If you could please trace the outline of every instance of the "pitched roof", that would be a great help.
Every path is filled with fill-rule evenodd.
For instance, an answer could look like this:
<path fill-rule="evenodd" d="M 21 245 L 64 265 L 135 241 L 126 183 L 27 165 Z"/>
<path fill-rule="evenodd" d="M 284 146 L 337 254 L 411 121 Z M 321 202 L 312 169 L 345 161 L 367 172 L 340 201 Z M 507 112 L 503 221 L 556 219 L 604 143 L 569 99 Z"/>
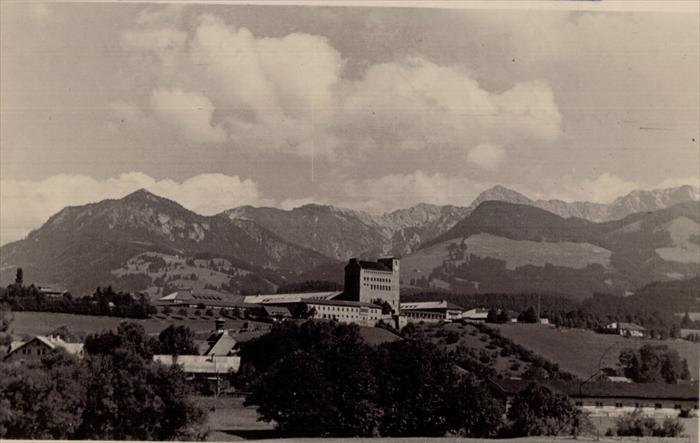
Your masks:
<path fill-rule="evenodd" d="M 164 355 L 153 355 L 154 362 L 160 363 L 166 365 L 171 365 L 175 364 L 181 366 L 185 373 L 216 374 L 224 374 L 230 371 L 238 372 L 240 365 L 240 357 L 236 356 L 204 356 L 184 355 L 180 356 Z"/>
<path fill-rule="evenodd" d="M 160 298 L 154 304 L 171 304 L 176 303 L 193 304 L 202 304 L 210 306 L 223 307 L 247 307 L 243 302 L 243 296 L 203 293 L 193 293 L 189 291 L 177 291 Z"/>
<path fill-rule="evenodd" d="M 441 301 L 429 301 L 419 302 L 401 303 L 400 306 L 402 310 L 423 310 L 446 309 L 463 311 L 465 309 L 453 303 L 443 300 Z"/>
<path fill-rule="evenodd" d="M 84 346 L 83 343 L 74 343 L 66 342 L 58 336 L 43 336 L 39 335 L 25 342 L 20 342 L 16 341 L 11 343 L 10 352 L 4 357 L 6 357 L 32 342 L 37 341 L 52 349 L 60 348 L 73 355 L 81 355 Z"/>
<path fill-rule="evenodd" d="M 213 355 L 220 356 L 228 356 L 236 344 L 236 340 L 231 337 L 227 331 L 219 331 L 212 334 L 207 340 L 209 347 L 204 353 L 205 356 L 209 356 Z"/>
<path fill-rule="evenodd" d="M 284 316 L 291 317 L 291 314 L 288 308 L 284 307 L 275 306 L 269 305 L 263 305 L 263 308 L 267 315 L 274 316 Z"/>
<path fill-rule="evenodd" d="M 539 383 L 556 392 L 578 398 L 584 397 L 613 398 L 663 399 L 692 400 L 698 401 L 698 382 L 673 384 L 657 383 L 631 383 L 609 382 L 590 382 L 584 384 L 559 380 Z M 490 381 L 503 392 L 512 395 L 516 394 L 524 389 L 534 381 L 522 380 L 503 379 Z"/>
<path fill-rule="evenodd" d="M 355 301 L 337 300 L 306 300 L 305 303 L 309 305 L 323 305 L 336 306 L 359 307 L 365 307 L 377 309 L 381 309 L 381 306 L 372 303 Z"/>
<path fill-rule="evenodd" d="M 326 292 L 294 293 L 278 294 L 270 294 L 250 296 L 245 296 L 244 303 L 250 304 L 257 303 L 261 304 L 284 303 L 298 303 L 302 301 L 310 299 L 315 300 L 322 300 L 331 299 L 341 294 L 343 291 L 328 291 Z"/>

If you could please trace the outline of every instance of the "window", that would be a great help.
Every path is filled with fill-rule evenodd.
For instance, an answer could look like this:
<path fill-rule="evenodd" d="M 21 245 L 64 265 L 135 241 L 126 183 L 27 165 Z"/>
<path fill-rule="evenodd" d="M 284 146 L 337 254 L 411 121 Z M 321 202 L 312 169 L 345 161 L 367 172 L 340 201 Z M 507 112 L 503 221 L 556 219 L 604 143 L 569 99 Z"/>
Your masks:
<path fill-rule="evenodd" d="M 656 409 L 660 409 L 662 408 L 662 404 L 660 403 L 655 403 L 654 408 Z"/>
<path fill-rule="evenodd" d="M 674 407 L 674 409 L 680 410 L 681 409 L 681 405 L 679 404 L 675 404 Z"/>
<path fill-rule="evenodd" d="M 581 401 L 576 401 L 575 404 L 577 407 L 581 407 L 583 406 L 583 402 Z"/>
<path fill-rule="evenodd" d="M 616 408 L 622 408 L 623 406 L 624 405 L 620 402 L 616 402 L 615 405 Z"/>
<path fill-rule="evenodd" d="M 599 401 L 596 401 L 595 403 L 595 407 L 600 408 L 604 407 L 603 406 L 603 403 Z"/>

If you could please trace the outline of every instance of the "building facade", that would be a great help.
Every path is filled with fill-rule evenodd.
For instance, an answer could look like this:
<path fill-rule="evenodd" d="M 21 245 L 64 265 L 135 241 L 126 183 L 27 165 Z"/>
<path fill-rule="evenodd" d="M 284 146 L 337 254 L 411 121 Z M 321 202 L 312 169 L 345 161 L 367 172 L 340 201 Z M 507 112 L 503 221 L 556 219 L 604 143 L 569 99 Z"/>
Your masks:
<path fill-rule="evenodd" d="M 355 301 L 341 300 L 307 300 L 305 303 L 310 311 L 314 313 L 309 318 L 317 319 L 334 320 L 345 323 L 354 323 L 364 326 L 375 326 L 379 320 L 391 318 L 390 313 L 386 315 L 382 314 L 382 307 L 371 303 Z"/>
<path fill-rule="evenodd" d="M 364 261 L 352 258 L 345 267 L 345 277 L 344 290 L 338 299 L 369 303 L 374 303 L 379 300 L 387 302 L 391 307 L 394 314 L 398 314 L 400 309 L 400 259 L 392 258 L 380 258 L 376 262 Z"/>
<path fill-rule="evenodd" d="M 698 413 L 698 382 L 673 384 L 657 383 L 625 383 L 605 382 L 575 383 L 559 381 L 550 381 L 542 384 L 553 391 L 568 396 L 573 403 L 580 409 L 587 412 L 592 416 L 606 416 L 613 417 L 637 410 L 641 411 L 644 415 L 656 417 L 677 417 L 683 409 Z M 510 406 L 512 398 L 533 382 L 524 380 L 489 380 L 497 395 L 505 401 L 506 407 Z"/>
<path fill-rule="evenodd" d="M 452 303 L 443 300 L 441 301 L 409 302 L 400 304 L 401 312 L 401 316 L 406 318 L 406 322 L 418 322 L 422 321 L 427 322 L 453 321 L 462 319 L 463 308 Z"/>

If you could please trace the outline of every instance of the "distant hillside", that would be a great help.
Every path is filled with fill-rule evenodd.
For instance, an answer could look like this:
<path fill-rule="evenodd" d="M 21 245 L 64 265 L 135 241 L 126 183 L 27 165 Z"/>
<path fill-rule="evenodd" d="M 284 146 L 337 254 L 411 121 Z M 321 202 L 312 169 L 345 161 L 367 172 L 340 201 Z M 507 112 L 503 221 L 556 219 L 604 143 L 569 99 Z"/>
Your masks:
<path fill-rule="evenodd" d="M 0 278 L 4 286 L 14 279 L 15 268 L 22 266 L 27 282 L 50 282 L 63 286 L 76 294 L 93 291 L 96 286 L 110 284 L 131 289 L 144 289 L 152 284 L 153 275 L 129 272 L 112 273 L 127 266 L 130 260 L 144 253 L 157 253 L 185 258 L 205 255 L 209 258 L 223 258 L 236 267 L 257 274 L 262 279 L 274 278 L 282 284 L 288 277 L 331 261 L 321 254 L 288 242 L 251 221 L 233 221 L 223 216 L 205 217 L 190 211 L 176 203 L 144 191 L 138 191 L 118 200 L 108 200 L 83 206 L 66 208 L 52 217 L 40 228 L 30 233 L 27 238 L 4 246 L 0 249 Z M 272 278 L 267 270 L 275 271 Z"/>
<path fill-rule="evenodd" d="M 598 292 L 623 295 L 649 282 L 689 278 L 697 275 L 700 264 L 700 202 L 686 202 L 658 211 L 633 214 L 617 221 L 597 223 L 575 218 L 564 218 L 532 206 L 487 200 L 451 229 L 404 258 L 402 265 L 402 281 L 406 284 L 470 293 L 510 293 L 533 292 L 559 294 L 581 300 Z"/>

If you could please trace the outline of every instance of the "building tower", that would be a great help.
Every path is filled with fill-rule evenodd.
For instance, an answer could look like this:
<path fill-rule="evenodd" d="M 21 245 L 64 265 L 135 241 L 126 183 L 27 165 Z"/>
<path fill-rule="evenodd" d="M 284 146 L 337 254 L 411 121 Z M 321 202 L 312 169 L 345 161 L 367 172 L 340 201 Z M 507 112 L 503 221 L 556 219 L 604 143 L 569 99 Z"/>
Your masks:
<path fill-rule="evenodd" d="M 389 303 L 395 314 L 399 314 L 400 298 L 400 259 L 393 257 L 379 259 L 375 262 L 359 260 L 355 258 L 350 259 L 345 268 L 345 279 L 344 290 L 341 299 L 372 303 L 381 300 Z"/>

